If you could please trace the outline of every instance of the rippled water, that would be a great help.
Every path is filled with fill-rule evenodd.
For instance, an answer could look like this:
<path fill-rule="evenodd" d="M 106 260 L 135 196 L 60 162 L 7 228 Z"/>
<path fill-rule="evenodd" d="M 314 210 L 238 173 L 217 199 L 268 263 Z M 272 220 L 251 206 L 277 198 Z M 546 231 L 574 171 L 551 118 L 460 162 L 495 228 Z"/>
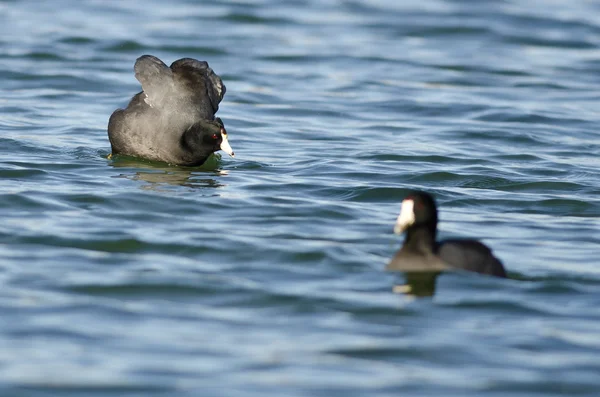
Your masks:
<path fill-rule="evenodd" d="M 597 395 L 600 386 L 599 198 L 600 5 L 591 1 L 449 1 L 342 0 L 281 2 L 276 0 L 139 2 L 69 1 L 40 2 L 17 0 L 0 2 L 0 394 L 9 396 L 92 395 L 372 396 Z M 148 52 L 170 62 L 183 56 L 207 60 L 228 87 L 218 115 L 224 120 L 237 158 L 224 157 L 203 168 L 179 168 L 129 159 L 110 160 L 106 127 L 109 115 L 140 89 L 131 69 L 136 58 Z M 414 299 L 391 292 L 402 277 L 382 270 L 401 243 L 391 232 L 401 199 L 414 187 L 435 193 L 441 207 L 441 237 L 471 236 L 484 240 L 504 262 L 511 277 L 505 280 L 466 274 L 443 274 L 432 298 Z"/>

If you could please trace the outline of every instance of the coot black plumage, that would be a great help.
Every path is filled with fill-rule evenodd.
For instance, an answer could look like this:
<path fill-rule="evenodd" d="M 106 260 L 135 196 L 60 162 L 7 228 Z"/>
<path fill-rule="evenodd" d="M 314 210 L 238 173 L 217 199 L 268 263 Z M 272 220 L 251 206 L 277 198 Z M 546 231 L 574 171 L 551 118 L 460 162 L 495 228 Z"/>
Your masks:
<path fill-rule="evenodd" d="M 439 272 L 445 270 L 460 269 L 473 272 L 501 277 L 506 277 L 506 272 L 500 260 L 493 255 L 491 249 L 482 243 L 475 240 L 465 239 L 450 239 L 437 242 L 436 238 L 438 217 L 436 204 L 434 199 L 430 194 L 423 192 L 413 192 L 404 199 L 394 230 L 398 234 L 406 232 L 404 244 L 387 266 L 387 270 L 407 272 Z"/>
<path fill-rule="evenodd" d="M 118 109 L 109 117 L 108 134 L 112 149 L 112 154 L 122 154 L 179 165 L 195 166 L 203 164 L 210 155 L 221 149 L 233 157 L 234 153 L 228 142 L 227 133 L 221 120 L 215 116 L 226 89 L 220 77 L 213 72 L 206 62 L 188 58 L 182 58 L 172 63 L 169 67 L 156 57 L 149 55 L 143 55 L 137 59 L 134 68 L 136 79 L 141 83 L 143 91 L 135 95 L 125 109 Z"/>

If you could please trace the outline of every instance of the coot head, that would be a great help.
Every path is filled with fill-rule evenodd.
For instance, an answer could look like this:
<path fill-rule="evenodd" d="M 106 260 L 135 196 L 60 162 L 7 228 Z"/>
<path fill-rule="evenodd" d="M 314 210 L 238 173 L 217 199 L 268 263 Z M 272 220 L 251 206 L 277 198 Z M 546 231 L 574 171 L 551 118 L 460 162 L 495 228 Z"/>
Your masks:
<path fill-rule="evenodd" d="M 434 198 L 430 194 L 423 192 L 411 192 L 402 202 L 401 207 L 401 211 L 398 217 L 393 231 L 397 234 L 401 234 L 413 226 L 425 226 L 434 230 L 436 229 L 438 220 L 436 204 Z"/>
<path fill-rule="evenodd" d="M 234 153 L 228 141 L 227 132 L 220 118 L 215 118 L 215 120 L 209 121 L 202 120 L 195 123 L 182 135 L 181 142 L 181 146 L 186 159 L 185 163 L 192 165 L 203 163 L 209 155 L 217 151 L 222 150 L 234 158 Z"/>

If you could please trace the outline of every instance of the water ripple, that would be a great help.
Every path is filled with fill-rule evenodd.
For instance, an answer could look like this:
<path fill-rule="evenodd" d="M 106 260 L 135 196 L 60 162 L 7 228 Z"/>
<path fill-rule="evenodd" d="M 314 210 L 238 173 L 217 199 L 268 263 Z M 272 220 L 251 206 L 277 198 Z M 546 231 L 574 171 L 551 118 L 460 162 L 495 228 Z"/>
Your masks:
<path fill-rule="evenodd" d="M 188 1 L 133 3 L 80 2 L 39 3 L 18 0 L 0 3 L 0 131 L 0 313 L 5 321 L 0 326 L 0 393 L 11 395 L 85 394 L 195 396 L 212 389 L 236 396 L 428 395 L 596 395 L 598 388 L 598 265 L 598 145 L 597 4 L 590 2 L 475 2 L 467 0 L 428 0 L 416 3 L 381 0 L 333 2 L 263 0 L 195 3 Z M 107 158 L 111 150 L 105 131 L 109 115 L 140 89 L 131 66 L 144 53 L 155 54 L 168 63 L 184 56 L 207 60 L 228 86 L 218 114 L 227 126 L 237 158 L 214 156 L 204 167 L 177 167 L 125 157 Z M 456 272 L 439 276 L 434 296 L 420 299 L 393 293 L 392 286 L 404 283 L 404 276 L 382 271 L 404 239 L 391 232 L 402 199 L 414 188 L 434 192 L 440 207 L 439 236 L 481 238 L 506 265 L 510 278 L 503 280 Z"/>

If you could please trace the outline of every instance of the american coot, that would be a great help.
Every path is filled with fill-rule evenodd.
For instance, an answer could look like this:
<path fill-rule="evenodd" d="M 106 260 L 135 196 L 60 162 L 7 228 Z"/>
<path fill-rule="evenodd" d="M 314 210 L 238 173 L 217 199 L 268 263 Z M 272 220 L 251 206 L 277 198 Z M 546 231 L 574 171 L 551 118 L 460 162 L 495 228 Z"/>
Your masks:
<path fill-rule="evenodd" d="M 506 272 L 501 262 L 495 257 L 487 246 L 475 240 L 463 239 L 452 239 L 436 242 L 436 237 L 438 217 L 436 205 L 434 199 L 430 194 L 422 192 L 413 192 L 403 200 L 400 212 L 394 230 L 397 235 L 406 232 L 404 244 L 387 266 L 386 270 L 408 272 L 406 273 L 423 272 L 438 273 L 444 270 L 460 269 L 473 272 L 501 277 L 506 277 Z"/>
<path fill-rule="evenodd" d="M 212 153 L 221 149 L 233 157 L 234 153 L 228 142 L 227 133 L 221 120 L 215 116 L 226 89 L 220 77 L 213 72 L 206 62 L 188 58 L 182 58 L 172 63 L 169 67 L 156 57 L 149 55 L 143 55 L 137 59 L 134 68 L 136 79 L 141 83 L 143 91 L 135 95 L 129 103 L 126 109 L 118 109 L 111 115 L 108 126 L 108 133 L 113 155 L 120 154 L 133 156 L 180 165 L 194 166 L 203 164 Z"/>

